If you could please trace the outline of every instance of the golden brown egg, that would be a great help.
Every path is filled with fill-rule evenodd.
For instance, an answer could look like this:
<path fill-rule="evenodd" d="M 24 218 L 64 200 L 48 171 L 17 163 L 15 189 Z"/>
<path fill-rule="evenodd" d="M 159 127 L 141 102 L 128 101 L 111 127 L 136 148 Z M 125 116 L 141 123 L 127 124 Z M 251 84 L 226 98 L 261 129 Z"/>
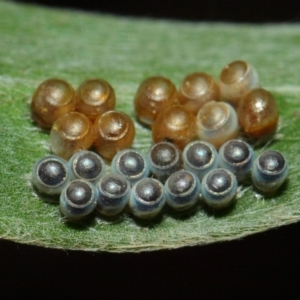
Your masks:
<path fill-rule="evenodd" d="M 54 79 L 49 79 L 41 83 L 36 90 L 32 98 L 31 105 L 32 118 L 41 127 L 46 129 L 51 127 L 55 120 L 56 120 L 62 115 L 69 112 L 73 111 L 75 108 L 75 104 L 74 91 L 71 85 L 67 82 L 63 80 L 52 78 Z"/>
<path fill-rule="evenodd" d="M 196 116 L 201 107 L 206 103 L 212 100 L 216 101 L 220 100 L 220 89 L 218 84 L 212 77 L 205 73 L 196 72 L 198 73 L 193 73 L 186 76 L 183 80 L 179 89 L 178 94 L 178 103 L 184 106 Z"/>
<path fill-rule="evenodd" d="M 160 76 L 156 76 L 148 78 L 142 82 L 138 89 L 134 99 L 134 105 L 137 118 L 143 123 L 147 125 L 152 125 L 159 113 L 161 111 L 167 107 L 175 103 L 176 99 L 176 88 L 174 84 L 168 79 L 164 77 Z"/>
<path fill-rule="evenodd" d="M 75 95 L 76 99 L 76 111 L 84 114 L 93 121 L 101 114 L 109 110 L 114 109 L 116 100 L 115 99 L 115 94 L 113 89 L 110 84 L 106 81 L 102 79 L 91 79 L 83 82 L 78 88 Z"/>
<path fill-rule="evenodd" d="M 221 96 L 222 100 L 227 102 L 233 105 L 237 107 L 239 99 L 253 89 L 259 87 L 259 79 L 258 74 L 255 68 L 247 62 L 238 60 L 231 63 L 224 67 L 220 75 L 220 82 Z"/>
<path fill-rule="evenodd" d="M 272 94 L 262 88 L 258 88 L 251 91 L 245 96 L 240 100 L 237 110 L 239 123 L 241 127 L 245 134 L 251 137 L 258 138 L 264 137 L 272 133 L 276 130 L 279 116 L 278 107 L 276 102 Z"/>
<path fill-rule="evenodd" d="M 196 117 L 189 111 L 184 107 L 180 105 L 174 105 L 163 110 L 158 116 L 152 126 L 152 134 L 153 142 L 156 143 L 163 141 L 168 141 L 173 143 L 181 150 L 190 142 L 196 137 L 197 132 L 196 121 Z"/>
<path fill-rule="evenodd" d="M 116 153 L 122 150 L 130 147 L 134 139 L 135 135 L 135 127 L 133 122 L 129 116 L 122 112 L 113 110 L 111 110 L 106 112 L 100 116 L 96 119 L 94 125 L 96 137 L 95 142 L 96 151 L 106 160 L 112 160 Z"/>
<path fill-rule="evenodd" d="M 95 138 L 92 124 L 90 120 L 84 115 L 78 112 L 71 112 L 63 115 L 55 121 L 52 127 L 50 134 L 50 140 L 51 146 L 53 153 L 65 159 L 69 159 L 73 154 L 81 150 L 85 150 L 91 147 Z"/>
<path fill-rule="evenodd" d="M 202 140 L 206 141 L 214 145 L 218 149 L 228 140 L 236 138 L 238 134 L 238 121 L 236 112 L 230 104 L 223 102 L 210 101 L 203 106 L 199 111 L 197 115 L 198 137 Z"/>

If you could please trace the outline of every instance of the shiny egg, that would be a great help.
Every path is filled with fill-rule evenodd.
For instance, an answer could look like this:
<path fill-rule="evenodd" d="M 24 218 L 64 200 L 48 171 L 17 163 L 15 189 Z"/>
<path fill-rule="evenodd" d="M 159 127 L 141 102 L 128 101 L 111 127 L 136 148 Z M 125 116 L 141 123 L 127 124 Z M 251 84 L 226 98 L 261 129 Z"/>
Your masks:
<path fill-rule="evenodd" d="M 223 169 L 219 168 L 211 171 L 205 175 L 201 184 L 201 194 L 204 202 L 210 207 L 214 209 L 221 209 L 225 208 L 229 206 L 234 202 L 237 191 L 237 182 L 236 178 L 233 173 L 228 170 Z"/>
<path fill-rule="evenodd" d="M 181 170 L 174 173 L 168 178 L 165 184 L 166 198 L 166 203 L 174 209 L 179 211 L 188 209 L 192 207 L 192 206 L 196 204 L 200 197 L 200 188 L 201 190 L 200 182 L 197 176 L 190 172 L 185 170 Z"/>
<path fill-rule="evenodd" d="M 244 61 L 239 60 L 231 63 L 224 67 L 221 72 L 220 77 L 220 82 L 221 96 L 222 100 L 227 102 L 233 105 L 233 106 L 237 106 L 240 99 L 243 96 L 253 89 L 259 87 L 259 78 L 258 74 L 256 70 L 253 66 L 248 63 Z"/>
<path fill-rule="evenodd" d="M 200 139 L 208 142 L 215 146 L 216 150 L 220 148 L 222 144 L 229 140 L 237 137 L 239 128 L 238 123 L 237 115 L 235 110 L 230 104 L 223 102 L 210 101 L 203 106 L 199 111 L 197 115 L 198 137 Z"/>
<path fill-rule="evenodd" d="M 183 157 L 183 163 L 184 169 L 189 171 L 193 173 L 201 180 L 202 180 L 206 173 L 218 167 L 218 154 L 214 146 L 210 143 L 203 141 L 197 140 L 190 143 L 185 147 L 182 155 Z"/>
<path fill-rule="evenodd" d="M 129 116 L 122 112 L 113 110 L 105 112 L 96 119 L 94 124 L 95 138 L 95 148 L 98 153 L 103 158 L 110 161 L 118 152 L 122 150 L 130 147 L 134 139 L 135 135 L 135 128 L 134 124 L 132 120 Z"/>
<path fill-rule="evenodd" d="M 241 140 L 231 140 L 223 144 L 219 151 L 219 167 L 230 170 L 237 178 L 238 182 L 242 182 L 246 180 L 250 175 L 254 159 L 254 155 L 253 148 L 247 143 Z"/>
<path fill-rule="evenodd" d="M 178 101 L 180 105 L 182 105 L 195 115 L 196 115 L 201 107 L 206 103 L 212 100 L 216 101 L 220 100 L 220 89 L 218 83 L 209 75 L 205 73 L 200 72 L 196 72 L 186 76 L 183 80 L 180 87 L 178 91 Z"/>
<path fill-rule="evenodd" d="M 138 181 L 143 178 L 148 177 L 150 172 L 149 165 L 147 160 L 139 151 L 131 149 L 124 149 L 115 155 L 113 159 L 111 164 L 111 168 L 112 172 L 122 175 L 129 181 L 132 186 Z"/>
<path fill-rule="evenodd" d="M 124 209 L 127 204 L 129 200 L 131 191 L 129 182 L 122 175 L 116 174 L 107 174 L 99 180 L 100 181 L 96 184 L 97 194 L 97 204 L 96 208 L 98 212 L 104 215 L 109 216 L 113 216 L 118 214 Z"/>
<path fill-rule="evenodd" d="M 147 125 L 152 125 L 159 113 L 167 107 L 175 103 L 176 99 L 176 88 L 174 84 L 168 79 L 164 77 L 160 76 L 155 76 L 146 79 L 142 82 L 138 89 L 134 99 L 134 106 L 136 115 L 139 120 L 143 123 Z"/>
<path fill-rule="evenodd" d="M 106 169 L 106 165 L 102 158 L 96 153 L 91 151 L 84 150 L 76 153 L 71 157 L 68 163 L 69 168 L 72 178 L 83 179 L 94 183 L 100 179 L 105 173 Z"/>
<path fill-rule="evenodd" d="M 70 181 L 70 173 L 66 161 L 59 157 L 53 155 L 49 155 L 38 160 L 35 164 L 33 168 L 32 175 L 32 181 L 36 188 L 41 192 L 46 194 L 55 195 L 60 194 L 61 192 Z"/>
<path fill-rule="evenodd" d="M 93 211 L 96 206 L 96 190 L 93 184 L 87 181 L 79 179 L 70 182 L 65 188 L 62 192 L 60 196 L 60 209 L 63 215 L 69 220 L 74 221 L 82 219 L 88 215 Z"/>
<path fill-rule="evenodd" d="M 181 169 L 182 167 L 182 160 L 181 153 L 177 147 L 171 143 L 167 142 L 161 142 L 153 145 L 150 149 L 147 154 L 147 159 L 149 163 L 150 173 L 164 183 L 169 176 L 173 173 Z"/>
<path fill-rule="evenodd" d="M 51 148 L 54 154 L 59 156 L 65 159 L 69 159 L 72 155 L 81 150 L 85 150 L 90 148 L 93 143 L 95 137 L 93 127 L 91 121 L 84 115 L 78 112 L 70 112 L 70 113 L 63 115 L 55 121 L 52 127 L 50 134 L 50 142 Z"/>
<path fill-rule="evenodd" d="M 253 165 L 252 174 L 252 180 L 253 184 L 257 189 L 263 193 L 267 194 L 271 194 L 275 192 L 283 183 L 286 179 L 288 174 L 288 163 L 286 159 L 280 152 L 272 150 L 267 150 L 258 156 Z"/>
<path fill-rule="evenodd" d="M 145 178 L 136 183 L 131 190 L 131 194 L 129 202 L 129 206 L 133 215 L 139 218 L 144 219 L 148 219 L 153 218 L 158 215 L 165 203 L 166 199 L 165 189 L 163 184 L 159 181 L 155 179 L 151 178 Z"/>
<path fill-rule="evenodd" d="M 94 121 L 99 115 L 109 110 L 114 109 L 116 100 L 114 91 L 112 87 L 108 82 L 103 79 L 90 79 L 83 82 L 78 88 L 75 93 L 76 105 L 76 111 L 77 111 L 87 116 L 90 120 Z"/>
<path fill-rule="evenodd" d="M 62 115 L 72 111 L 75 109 L 75 94 L 73 88 L 69 83 L 64 80 L 60 79 L 53 78 L 44 81 L 39 85 L 34 94 L 32 98 L 31 105 L 31 114 L 34 121 L 41 127 L 46 129 L 50 129 L 53 123 Z"/>
<path fill-rule="evenodd" d="M 276 131 L 279 117 L 278 105 L 272 94 L 262 88 L 258 88 L 251 91 L 243 97 L 241 99 L 238 105 L 237 109 L 237 113 L 240 127 L 247 136 L 257 138 L 262 138 L 268 136 Z"/>
<path fill-rule="evenodd" d="M 168 141 L 173 143 L 181 150 L 190 142 L 195 139 L 197 134 L 196 117 L 189 111 L 184 107 L 180 105 L 176 105 L 168 107 L 160 113 L 157 117 L 152 126 L 152 138 L 154 143 L 156 143 L 164 141 Z"/>

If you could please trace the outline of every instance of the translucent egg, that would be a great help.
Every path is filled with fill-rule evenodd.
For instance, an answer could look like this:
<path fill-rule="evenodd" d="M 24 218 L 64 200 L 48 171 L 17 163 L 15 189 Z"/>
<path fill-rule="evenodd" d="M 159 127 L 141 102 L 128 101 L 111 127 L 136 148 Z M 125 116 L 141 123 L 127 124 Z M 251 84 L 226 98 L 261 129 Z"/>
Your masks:
<path fill-rule="evenodd" d="M 222 100 L 228 102 L 234 106 L 237 106 L 240 99 L 243 96 L 253 89 L 259 87 L 259 79 L 258 74 L 255 68 L 248 63 L 244 61 L 234 61 L 222 69 L 220 76 L 220 80 L 221 96 Z"/>
<path fill-rule="evenodd" d="M 229 140 L 237 137 L 239 128 L 238 123 L 237 115 L 235 111 L 232 106 L 227 103 L 223 102 L 210 101 L 203 106 L 199 111 L 197 115 L 198 137 L 200 139 L 208 142 L 215 146 L 216 150 L 220 148 L 222 144 Z"/>

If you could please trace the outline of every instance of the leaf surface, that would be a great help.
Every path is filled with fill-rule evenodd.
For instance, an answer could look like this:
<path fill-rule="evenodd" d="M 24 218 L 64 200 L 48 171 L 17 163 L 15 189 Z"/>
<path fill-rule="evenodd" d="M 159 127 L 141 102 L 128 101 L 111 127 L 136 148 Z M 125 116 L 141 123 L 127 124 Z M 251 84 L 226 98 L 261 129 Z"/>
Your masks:
<path fill-rule="evenodd" d="M 299 221 L 300 217 L 299 189 L 300 159 L 299 151 L 300 99 L 300 61 L 299 57 L 300 35 L 300 25 L 242 25 L 199 23 L 191 23 L 124 18 L 105 15 L 95 15 L 72 11 L 52 10 L 0 1 L 0 158 L 0 237 L 17 242 L 57 248 L 95 251 L 136 252 L 205 244 L 240 238 L 247 235 Z M 102 77 L 109 81 L 115 89 L 117 97 L 117 109 L 124 111 L 134 118 L 132 101 L 139 83 L 146 77 L 159 74 L 170 78 L 178 86 L 185 75 L 198 70 L 206 72 L 217 78 L 222 67 L 237 58 L 251 62 L 258 70 L 262 85 L 273 93 L 278 101 L 280 109 L 280 126 L 274 140 L 266 147 L 282 151 L 290 162 L 290 172 L 287 182 L 272 198 L 259 198 L 251 187 L 242 187 L 237 205 L 233 208 L 218 214 L 206 210 L 200 205 L 188 215 L 177 215 L 167 209 L 161 217 L 150 223 L 140 222 L 126 214 L 120 219 L 111 221 L 96 217 L 75 225 L 62 223 L 57 204 L 43 201 L 31 185 L 31 169 L 37 159 L 49 153 L 49 135 L 37 128 L 30 118 L 30 101 L 35 88 L 47 78 L 56 77 L 65 79 L 75 86 L 87 78 Z M 149 130 L 136 123 L 137 131 L 134 147 L 145 152 L 151 143 Z M 256 153 L 262 152 L 263 148 L 257 148 Z"/>

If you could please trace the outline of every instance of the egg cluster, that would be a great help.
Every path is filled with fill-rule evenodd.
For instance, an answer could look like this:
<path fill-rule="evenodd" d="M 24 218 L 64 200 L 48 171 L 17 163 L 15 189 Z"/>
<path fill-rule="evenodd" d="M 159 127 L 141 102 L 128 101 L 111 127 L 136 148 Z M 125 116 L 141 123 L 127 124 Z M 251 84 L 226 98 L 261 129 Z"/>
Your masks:
<path fill-rule="evenodd" d="M 279 116 L 277 104 L 271 93 L 259 87 L 258 75 L 254 67 L 243 61 L 234 61 L 222 69 L 220 76 L 220 83 L 216 82 L 211 76 L 205 73 L 193 73 L 186 76 L 177 91 L 171 80 L 159 76 L 147 78 L 139 87 L 134 100 L 136 114 L 139 120 L 144 124 L 152 127 L 152 134 L 153 142 L 168 140 L 175 144 L 182 150 L 188 143 L 196 138 L 210 142 L 218 149 L 228 140 L 237 138 L 241 130 L 247 137 L 265 139 L 276 131 Z"/>
<path fill-rule="evenodd" d="M 36 121 L 39 126 L 45 129 L 51 129 L 50 134 L 50 141 L 52 152 L 57 155 L 65 159 L 69 159 L 74 154 L 80 150 L 87 150 L 93 145 L 98 153 L 105 159 L 111 160 L 118 151 L 130 147 L 135 137 L 135 127 L 133 122 L 129 116 L 122 112 L 114 110 L 115 104 L 115 94 L 113 89 L 108 82 L 102 79 L 93 79 L 84 81 L 75 92 L 70 84 L 63 80 L 59 79 L 49 79 L 39 85 L 32 98 L 31 104 L 32 118 Z"/>
<path fill-rule="evenodd" d="M 187 210 L 200 201 L 214 209 L 222 209 L 235 202 L 238 184 L 252 181 L 255 189 L 265 194 L 274 193 L 282 184 L 287 177 L 288 165 L 284 156 L 279 152 L 270 150 L 264 152 L 255 159 L 252 147 L 237 137 L 242 132 L 246 137 L 267 140 L 276 130 L 279 116 L 277 104 L 271 93 L 259 87 L 258 75 L 254 67 L 243 61 L 234 61 L 221 70 L 219 83 L 206 73 L 191 73 L 184 78 L 179 89 L 167 78 L 159 76 L 151 77 L 143 81 L 137 90 L 134 100 L 135 115 L 139 121 L 152 129 L 153 145 L 145 156 L 138 151 L 130 148 L 135 136 L 134 122 L 125 113 L 114 110 L 116 99 L 113 88 L 104 79 L 93 79 L 84 81 L 76 91 L 66 81 L 58 79 L 49 79 L 40 84 L 33 96 L 31 104 L 32 116 L 35 122 L 44 129 L 50 129 L 50 143 L 53 154 L 41 159 L 35 164 L 32 177 L 34 185 L 43 193 L 60 196 L 60 211 L 70 220 L 82 219 L 96 209 L 101 215 L 112 216 L 123 212 L 127 206 L 136 217 L 146 219 L 155 217 L 166 203 L 175 210 Z M 105 161 L 111 161 L 111 172 L 107 173 Z M 92 145 L 97 153 L 88 150 Z"/>
<path fill-rule="evenodd" d="M 111 173 L 106 173 L 106 165 L 102 158 L 94 152 L 88 151 L 80 151 L 73 155 L 68 162 L 57 156 L 52 155 L 44 157 L 36 163 L 33 169 L 33 183 L 41 192 L 52 195 L 60 194 L 60 211 L 70 220 L 79 220 L 91 213 L 95 208 L 101 215 L 112 216 L 121 213 L 127 205 L 136 217 L 146 219 L 155 217 L 161 210 L 166 203 L 175 210 L 181 211 L 189 209 L 202 199 L 206 205 L 215 209 L 220 209 L 230 206 L 235 200 L 238 183 L 248 181 L 251 177 L 255 188 L 264 193 L 274 193 L 286 179 L 288 167 L 284 156 L 278 152 L 270 150 L 264 152 L 255 159 L 253 151 L 250 145 L 240 140 L 231 140 L 226 142 L 218 152 L 212 144 L 198 140 L 190 143 L 185 147 L 183 153 L 173 144 L 168 142 L 160 142 L 152 146 L 146 156 L 133 149 L 125 149 L 114 156 L 111 166 Z"/>

